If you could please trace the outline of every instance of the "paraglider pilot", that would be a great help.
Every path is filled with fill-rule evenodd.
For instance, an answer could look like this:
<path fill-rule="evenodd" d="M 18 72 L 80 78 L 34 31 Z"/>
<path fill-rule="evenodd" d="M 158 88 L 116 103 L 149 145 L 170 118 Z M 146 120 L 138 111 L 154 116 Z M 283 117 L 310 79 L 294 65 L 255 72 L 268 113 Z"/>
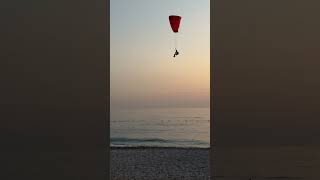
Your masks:
<path fill-rule="evenodd" d="M 174 33 L 178 33 L 179 28 L 181 19 L 181 16 L 174 15 L 170 15 L 169 18 L 169 20 L 172 30 Z M 175 52 L 173 57 L 174 57 L 179 54 L 179 53 L 176 48 L 176 44 L 175 45 Z M 176 39 L 175 38 L 175 43 L 176 43 Z"/>
<path fill-rule="evenodd" d="M 173 57 L 174 57 L 180 53 L 176 50 Z"/>

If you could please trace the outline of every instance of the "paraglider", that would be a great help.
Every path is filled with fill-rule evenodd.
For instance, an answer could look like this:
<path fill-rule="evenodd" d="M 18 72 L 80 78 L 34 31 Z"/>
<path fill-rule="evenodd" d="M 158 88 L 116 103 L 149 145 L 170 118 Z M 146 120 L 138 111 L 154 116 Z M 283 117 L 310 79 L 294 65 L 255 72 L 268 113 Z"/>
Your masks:
<path fill-rule="evenodd" d="M 169 17 L 169 21 L 173 32 L 176 33 L 178 33 L 179 28 L 181 19 L 181 16 L 174 15 L 170 15 Z M 176 34 L 175 35 L 175 52 L 173 57 L 174 57 L 180 53 L 177 51 Z"/>

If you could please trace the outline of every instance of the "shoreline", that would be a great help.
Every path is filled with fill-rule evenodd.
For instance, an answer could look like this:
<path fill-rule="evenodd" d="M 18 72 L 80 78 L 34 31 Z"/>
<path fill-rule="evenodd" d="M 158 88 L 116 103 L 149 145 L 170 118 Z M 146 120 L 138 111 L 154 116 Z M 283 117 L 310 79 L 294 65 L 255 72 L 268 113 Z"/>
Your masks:
<path fill-rule="evenodd" d="M 155 146 L 112 146 L 111 145 L 110 150 L 127 149 L 178 149 L 176 150 L 181 149 L 199 150 L 208 150 L 209 152 L 210 148 L 211 147 L 171 147 Z"/>

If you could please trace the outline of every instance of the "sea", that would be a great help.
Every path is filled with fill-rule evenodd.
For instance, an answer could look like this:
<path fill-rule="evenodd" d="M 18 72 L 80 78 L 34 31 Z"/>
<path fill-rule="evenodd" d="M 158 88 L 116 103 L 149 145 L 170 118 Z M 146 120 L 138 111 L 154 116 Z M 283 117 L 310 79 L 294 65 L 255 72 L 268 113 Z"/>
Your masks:
<path fill-rule="evenodd" d="M 206 108 L 125 108 L 111 109 L 111 120 L 110 125 L 111 147 L 185 147 L 210 148 L 210 107 Z"/>

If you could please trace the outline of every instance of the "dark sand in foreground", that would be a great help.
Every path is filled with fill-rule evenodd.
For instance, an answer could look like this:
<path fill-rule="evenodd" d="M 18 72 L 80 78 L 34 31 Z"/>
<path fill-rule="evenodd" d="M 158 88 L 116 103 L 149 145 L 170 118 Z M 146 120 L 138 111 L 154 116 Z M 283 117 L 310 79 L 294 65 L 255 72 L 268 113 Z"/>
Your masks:
<path fill-rule="evenodd" d="M 174 180 L 178 179 L 185 180 L 209 180 L 209 149 L 195 148 L 154 148 L 138 147 L 136 148 L 111 148 L 111 179 L 114 180 Z"/>

